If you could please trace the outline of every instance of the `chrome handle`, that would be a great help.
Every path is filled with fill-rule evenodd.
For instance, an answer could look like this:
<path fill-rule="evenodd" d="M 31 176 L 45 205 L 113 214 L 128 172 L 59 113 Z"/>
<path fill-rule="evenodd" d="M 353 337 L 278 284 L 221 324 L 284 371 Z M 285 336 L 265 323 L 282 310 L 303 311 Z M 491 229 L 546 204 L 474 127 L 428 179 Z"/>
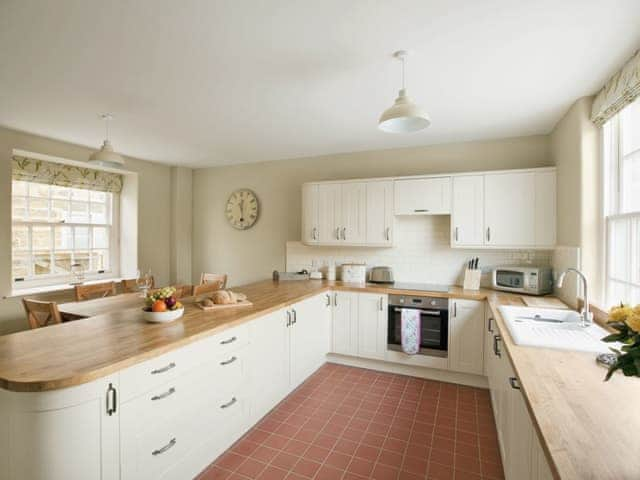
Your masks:
<path fill-rule="evenodd" d="M 453 316 L 456 317 L 457 317 L 457 302 L 453 302 Z"/>
<path fill-rule="evenodd" d="M 289 327 L 291 326 L 291 312 L 287 310 L 286 312 L 287 318 L 286 326 Z"/>
<path fill-rule="evenodd" d="M 159 374 L 164 373 L 176 367 L 176 365 L 173 361 L 166 366 L 159 369 L 156 369 L 151 371 L 151 374 Z"/>
<path fill-rule="evenodd" d="M 510 377 L 509 379 L 509 383 L 512 388 L 515 389 L 520 390 L 521 388 L 521 387 L 517 378 L 515 377 Z"/>
<path fill-rule="evenodd" d="M 338 305 L 337 300 L 337 293 L 338 292 L 334 293 L 334 306 L 337 306 Z"/>
<path fill-rule="evenodd" d="M 422 314 L 433 316 L 440 316 L 440 311 L 436 310 L 428 310 L 411 308 L 410 309 L 419 311 Z M 401 313 L 402 309 L 398 308 L 396 308 L 393 310 L 397 313 Z"/>
<path fill-rule="evenodd" d="M 429 209 L 414 209 L 415 214 L 416 213 L 429 212 Z"/>
<path fill-rule="evenodd" d="M 225 409 L 231 406 L 237 402 L 237 401 L 236 397 L 233 397 L 230 401 L 220 406 L 221 409 Z"/>
<path fill-rule="evenodd" d="M 107 391 L 106 406 L 107 404 L 107 413 L 110 417 L 116 412 L 117 398 L 117 394 L 116 390 L 110 382 Z"/>
<path fill-rule="evenodd" d="M 497 357 L 501 357 L 501 353 L 498 347 L 498 342 L 501 341 L 501 336 L 499 335 L 494 335 L 494 339 L 493 346 L 494 353 Z"/>
<path fill-rule="evenodd" d="M 390 241 L 390 234 L 391 230 L 390 227 L 387 227 L 385 231 L 385 237 L 387 241 Z"/>
<path fill-rule="evenodd" d="M 226 340 L 220 341 L 221 346 L 222 345 L 226 345 L 234 342 L 238 339 L 236 338 L 238 337 L 234 336 Z"/>
<path fill-rule="evenodd" d="M 490 227 L 487 227 L 487 242 L 490 242 L 491 238 L 491 236 Z"/>
<path fill-rule="evenodd" d="M 459 238 L 459 227 L 455 227 L 455 232 L 454 237 L 455 235 L 455 241 L 457 242 Z"/>
<path fill-rule="evenodd" d="M 296 324 L 297 322 L 297 313 L 295 309 L 292 309 L 293 318 L 292 323 L 292 324 Z"/>
<path fill-rule="evenodd" d="M 340 240 L 340 227 L 336 227 L 336 239 L 339 240 Z"/>
<path fill-rule="evenodd" d="M 177 441 L 175 437 L 174 437 L 164 446 L 162 448 L 152 451 L 152 455 L 155 456 L 159 455 L 164 453 L 170 449 L 175 445 Z"/>
<path fill-rule="evenodd" d="M 163 393 L 152 397 L 151 398 L 152 401 L 162 400 L 163 399 L 170 396 L 176 392 L 174 391 L 176 391 L 174 387 L 171 387 L 170 389 Z"/>
<path fill-rule="evenodd" d="M 326 294 L 326 305 L 324 305 L 328 307 L 331 306 L 331 298 L 330 294 Z"/>
<path fill-rule="evenodd" d="M 384 299 L 383 297 L 380 297 L 379 302 L 379 310 L 382 311 L 383 311 Z"/>
<path fill-rule="evenodd" d="M 236 361 L 237 359 L 237 357 L 235 356 L 233 356 L 228 360 L 220 362 L 220 363 L 221 366 L 225 366 L 230 364 Z"/>
<path fill-rule="evenodd" d="M 318 231 L 316 227 L 313 227 L 312 232 L 312 238 L 313 240 L 317 240 L 317 233 Z"/>
<path fill-rule="evenodd" d="M 342 232 L 342 239 L 345 240 L 346 240 L 346 234 L 347 228 L 345 227 L 343 227 Z"/>
<path fill-rule="evenodd" d="M 488 332 L 493 333 L 492 325 L 493 317 L 489 317 L 488 322 L 488 326 L 487 328 Z"/>

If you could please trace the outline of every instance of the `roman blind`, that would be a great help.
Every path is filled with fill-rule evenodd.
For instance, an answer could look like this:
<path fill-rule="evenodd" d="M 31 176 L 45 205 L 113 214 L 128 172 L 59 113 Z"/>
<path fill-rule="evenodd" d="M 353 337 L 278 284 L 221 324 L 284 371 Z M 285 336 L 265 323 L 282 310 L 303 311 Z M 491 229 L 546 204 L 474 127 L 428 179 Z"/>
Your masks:
<path fill-rule="evenodd" d="M 591 116 L 591 120 L 597 125 L 602 125 L 623 109 L 626 106 L 640 96 L 640 49 L 632 57 L 623 67 L 623 68 L 610 78 L 598 94 L 593 104 Z"/>
<path fill-rule="evenodd" d="M 65 187 L 69 187 L 114 193 L 120 193 L 122 189 L 123 179 L 121 174 L 94 169 L 52 162 L 21 156 L 13 155 L 12 160 L 12 180 L 40 183 Z"/>

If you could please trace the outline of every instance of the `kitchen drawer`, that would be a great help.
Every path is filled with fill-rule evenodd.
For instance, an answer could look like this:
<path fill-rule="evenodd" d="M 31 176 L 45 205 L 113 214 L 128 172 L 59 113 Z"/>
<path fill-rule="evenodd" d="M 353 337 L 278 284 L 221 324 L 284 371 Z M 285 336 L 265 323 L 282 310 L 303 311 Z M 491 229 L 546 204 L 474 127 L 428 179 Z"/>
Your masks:
<path fill-rule="evenodd" d="M 245 324 L 205 339 L 201 340 L 146 361 L 122 371 L 120 375 L 120 401 L 125 402 L 143 393 L 164 385 L 168 381 L 185 375 L 199 365 L 212 361 L 220 355 L 228 355 L 246 345 L 249 341 L 248 328 Z"/>

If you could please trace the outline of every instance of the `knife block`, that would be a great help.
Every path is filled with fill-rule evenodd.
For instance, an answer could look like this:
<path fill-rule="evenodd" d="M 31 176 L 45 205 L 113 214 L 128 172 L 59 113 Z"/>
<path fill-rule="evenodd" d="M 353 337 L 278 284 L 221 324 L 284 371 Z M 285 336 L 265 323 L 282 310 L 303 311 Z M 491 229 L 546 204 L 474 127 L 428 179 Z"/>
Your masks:
<path fill-rule="evenodd" d="M 479 290 L 480 286 L 481 276 L 482 273 L 480 269 L 472 270 L 467 268 L 465 271 L 463 286 L 463 290 Z"/>

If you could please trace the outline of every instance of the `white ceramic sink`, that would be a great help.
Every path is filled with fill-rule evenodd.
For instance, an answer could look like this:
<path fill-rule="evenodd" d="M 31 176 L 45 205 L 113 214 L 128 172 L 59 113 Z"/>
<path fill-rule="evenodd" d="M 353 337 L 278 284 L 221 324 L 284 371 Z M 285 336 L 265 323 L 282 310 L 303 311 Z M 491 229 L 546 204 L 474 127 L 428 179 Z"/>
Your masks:
<path fill-rule="evenodd" d="M 506 323 L 514 342 L 520 345 L 578 351 L 610 353 L 609 347 L 616 344 L 602 342 L 600 339 L 606 336 L 608 332 L 598 325 L 594 324 L 584 328 L 580 324 L 580 315 L 575 311 L 560 309 L 547 309 L 532 307 L 503 306 L 499 309 Z"/>

